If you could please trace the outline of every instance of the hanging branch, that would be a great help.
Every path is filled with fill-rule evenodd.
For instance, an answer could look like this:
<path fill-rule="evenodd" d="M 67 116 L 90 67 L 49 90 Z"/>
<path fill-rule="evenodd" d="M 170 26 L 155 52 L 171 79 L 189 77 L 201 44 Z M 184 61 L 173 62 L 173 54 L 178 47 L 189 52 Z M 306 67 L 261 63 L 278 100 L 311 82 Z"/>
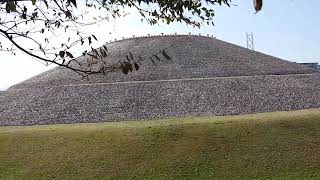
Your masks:
<path fill-rule="evenodd" d="M 92 45 L 98 42 L 98 38 L 83 28 L 85 27 L 95 25 L 104 21 L 108 21 L 109 17 L 121 17 L 125 15 L 126 8 L 134 8 L 140 13 L 141 17 L 151 25 L 157 24 L 161 22 L 169 24 L 173 22 L 180 22 L 197 27 L 199 27 L 203 24 L 213 24 L 214 11 L 212 6 L 225 4 L 230 7 L 231 0 L 215 0 L 193 1 L 189 0 L 177 1 L 149 0 L 86 0 L 85 2 L 73 0 L 0 0 L 0 33 L 4 38 L 8 40 L 9 44 L 0 43 L 0 50 L 10 51 L 15 54 L 15 51 L 19 51 L 48 65 L 52 64 L 69 69 L 83 76 L 87 76 L 93 74 L 104 74 L 116 71 L 121 71 L 126 74 L 133 70 L 139 70 L 139 64 L 143 61 L 149 61 L 153 62 L 160 54 L 163 59 L 171 59 L 164 50 L 160 50 L 159 53 L 152 54 L 147 58 L 132 59 L 125 61 L 119 59 L 117 64 L 107 65 L 102 59 L 106 57 L 109 53 L 103 48 L 95 49 Z M 74 50 L 83 47 L 82 55 L 88 58 L 99 59 L 101 65 L 98 69 L 94 64 L 78 62 L 79 58 L 75 58 Z M 84 7 L 84 11 L 80 11 L 79 6 Z M 259 5 L 254 6 L 259 7 Z"/>

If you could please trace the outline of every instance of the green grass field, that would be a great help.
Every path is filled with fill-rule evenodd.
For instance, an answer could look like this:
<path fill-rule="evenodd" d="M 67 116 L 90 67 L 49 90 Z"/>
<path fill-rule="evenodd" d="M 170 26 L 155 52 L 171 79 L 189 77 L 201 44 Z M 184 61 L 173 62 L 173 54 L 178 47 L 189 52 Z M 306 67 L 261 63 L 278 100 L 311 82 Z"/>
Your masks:
<path fill-rule="evenodd" d="M 23 127 L 0 127 L 0 179 L 137 179 L 272 179 L 320 179 L 320 109 L 298 111 L 267 113 L 252 115 L 219 117 L 179 118 L 150 121 L 141 121 L 64 125 L 54 125 Z"/>

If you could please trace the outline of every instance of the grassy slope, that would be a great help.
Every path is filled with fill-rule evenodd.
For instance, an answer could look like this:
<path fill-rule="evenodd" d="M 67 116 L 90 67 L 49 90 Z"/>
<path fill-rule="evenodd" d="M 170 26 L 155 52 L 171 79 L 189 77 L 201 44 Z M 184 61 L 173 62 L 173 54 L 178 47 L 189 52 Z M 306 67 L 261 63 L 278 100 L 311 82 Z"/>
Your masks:
<path fill-rule="evenodd" d="M 66 179 L 75 177 L 84 179 L 93 178 L 128 178 L 193 179 L 228 179 L 250 177 L 263 179 L 267 178 L 284 179 L 320 178 L 320 109 L 289 112 L 280 112 L 241 116 L 189 118 L 182 118 L 153 121 L 125 122 L 90 124 L 58 125 L 23 127 L 0 127 L 0 179 L 39 178 L 51 178 Z"/>

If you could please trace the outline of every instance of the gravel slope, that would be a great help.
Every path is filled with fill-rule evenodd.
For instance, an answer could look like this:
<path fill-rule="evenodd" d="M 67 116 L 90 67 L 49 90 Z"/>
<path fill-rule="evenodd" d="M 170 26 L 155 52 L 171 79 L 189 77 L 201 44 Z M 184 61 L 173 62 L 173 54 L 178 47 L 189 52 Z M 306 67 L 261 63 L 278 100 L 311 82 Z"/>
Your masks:
<path fill-rule="evenodd" d="M 147 62 L 141 65 L 141 69 L 129 75 L 125 75 L 121 73 L 112 73 L 105 75 L 90 76 L 90 80 L 82 80 L 79 75 L 67 70 L 60 68 L 56 68 L 41 74 L 37 76 L 14 86 L 10 89 L 28 89 L 43 86 L 61 85 L 90 83 L 94 84 L 104 82 L 150 80 L 176 79 L 185 78 L 223 77 L 262 75 L 302 74 L 309 73 L 314 73 L 315 71 L 298 64 L 290 62 L 254 51 L 209 37 L 180 35 L 178 36 L 166 36 L 129 39 L 107 44 L 110 54 L 105 60 L 108 64 L 124 58 L 129 51 L 135 56 L 147 57 L 163 49 L 167 49 L 167 53 L 171 56 L 172 61 L 163 61 L 154 66 L 151 62 Z M 85 61 L 81 56 L 80 61 Z"/>
<path fill-rule="evenodd" d="M 122 74 L 114 73 L 103 76 L 93 76 L 88 80 L 81 80 L 79 76 L 72 72 L 61 68 L 55 68 L 16 85 L 4 92 L 0 92 L 0 126 L 92 122 L 106 121 L 147 119 L 176 116 L 226 115 L 314 108 L 320 108 L 320 74 L 309 68 L 257 52 L 212 38 L 195 36 L 163 36 L 154 37 L 130 39 L 107 44 L 111 53 L 107 61 L 113 61 L 122 57 L 129 51 L 137 55 L 141 54 L 147 56 L 161 49 L 168 48 L 167 53 L 172 57 L 172 61 L 160 63 L 156 66 L 149 64 L 144 64 L 139 71 L 126 76 Z"/>
<path fill-rule="evenodd" d="M 9 125 L 23 125 L 46 124 L 91 122 L 153 118 L 177 116 L 222 115 L 241 114 L 276 111 L 316 108 L 320 108 L 320 77 L 317 73 L 308 75 L 292 75 L 237 77 L 219 78 L 215 78 L 203 80 L 186 80 L 137 83 L 96 84 L 52 87 L 35 89 L 31 91 L 21 90 L 16 90 L 8 91 L 5 95 L 0 98 L 0 125 L 4 126 Z"/>

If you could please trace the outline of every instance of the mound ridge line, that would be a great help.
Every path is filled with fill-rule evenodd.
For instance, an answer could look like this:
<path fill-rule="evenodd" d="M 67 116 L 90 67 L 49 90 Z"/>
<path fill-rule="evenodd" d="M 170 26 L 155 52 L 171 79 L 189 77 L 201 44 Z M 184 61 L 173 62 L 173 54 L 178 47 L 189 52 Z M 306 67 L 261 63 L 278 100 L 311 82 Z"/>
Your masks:
<path fill-rule="evenodd" d="M 287 74 L 285 75 L 265 75 L 241 76 L 227 77 L 229 76 L 223 77 L 214 77 L 194 78 L 185 78 L 175 79 L 155 80 L 151 80 L 131 81 L 121 81 L 106 83 L 91 83 L 74 84 L 62 85 L 50 86 L 50 88 L 67 87 L 86 86 L 98 86 L 107 85 L 126 84 L 131 84 L 148 83 L 167 82 L 189 81 L 196 81 L 207 80 L 222 79 L 229 78 L 233 79 L 242 78 L 261 77 L 264 77 L 271 76 L 269 77 L 276 76 L 284 77 L 290 75 L 296 76 L 295 75 L 299 76 L 302 75 L 310 75 L 308 74 Z M 28 90 L 26 89 L 20 89 L 14 88 L 16 89 L 12 89 L 9 91 L 15 91 Z M 4 93 L 4 91 L 0 91 L 0 93 Z M 313 74 L 317 74 L 315 73 L 310 73 Z M 46 88 L 44 87 L 39 87 L 42 88 Z"/>
<path fill-rule="evenodd" d="M 123 84 L 127 84 L 150 83 L 165 82 L 169 82 L 188 81 L 196 81 L 207 80 L 222 79 L 229 78 L 233 79 L 242 78 L 248 78 L 260 76 L 262 77 L 273 76 L 278 76 L 282 77 L 290 75 L 309 75 L 307 74 L 288 74 L 286 75 L 263 75 L 245 76 L 226 77 L 219 77 L 195 78 L 189 78 L 173 79 L 159 80 L 133 81 L 116 82 L 110 83 L 104 83 L 86 84 L 73 84 L 69 85 L 53 86 L 51 87 L 63 87 L 82 86 L 89 86 L 110 85 Z"/>

